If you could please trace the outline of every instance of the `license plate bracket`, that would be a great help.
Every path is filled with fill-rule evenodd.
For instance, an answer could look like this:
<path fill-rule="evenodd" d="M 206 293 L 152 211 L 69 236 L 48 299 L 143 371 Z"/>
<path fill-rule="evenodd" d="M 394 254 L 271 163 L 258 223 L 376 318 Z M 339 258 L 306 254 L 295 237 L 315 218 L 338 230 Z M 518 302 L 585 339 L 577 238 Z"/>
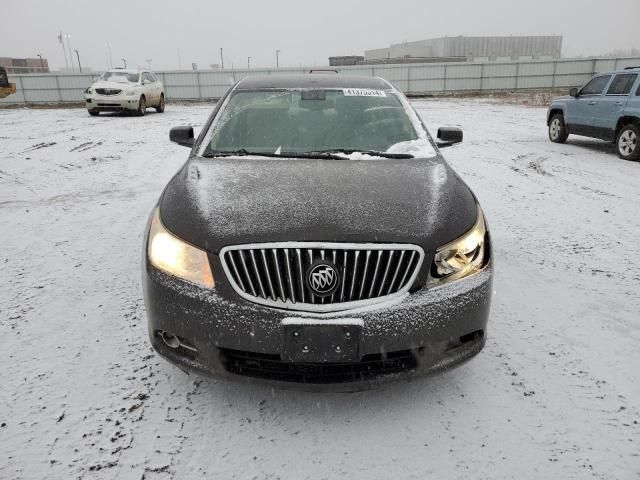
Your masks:
<path fill-rule="evenodd" d="M 282 321 L 283 335 L 282 356 L 283 360 L 298 363 L 335 363 L 356 362 L 360 360 L 359 349 L 362 326 L 362 320 L 357 319 L 320 320 L 296 318 L 289 318 Z"/>

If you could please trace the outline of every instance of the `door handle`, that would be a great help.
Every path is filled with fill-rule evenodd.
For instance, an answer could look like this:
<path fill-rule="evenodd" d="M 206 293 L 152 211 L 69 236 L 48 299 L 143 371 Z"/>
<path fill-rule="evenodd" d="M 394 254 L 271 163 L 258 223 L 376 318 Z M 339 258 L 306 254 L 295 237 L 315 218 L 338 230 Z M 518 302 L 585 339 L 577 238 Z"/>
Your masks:
<path fill-rule="evenodd" d="M 595 101 L 591 101 L 587 104 L 590 105 L 596 105 L 597 102 Z"/>
<path fill-rule="evenodd" d="M 625 103 L 621 101 L 617 101 L 615 104 L 618 106 L 623 106 L 624 104 Z"/>

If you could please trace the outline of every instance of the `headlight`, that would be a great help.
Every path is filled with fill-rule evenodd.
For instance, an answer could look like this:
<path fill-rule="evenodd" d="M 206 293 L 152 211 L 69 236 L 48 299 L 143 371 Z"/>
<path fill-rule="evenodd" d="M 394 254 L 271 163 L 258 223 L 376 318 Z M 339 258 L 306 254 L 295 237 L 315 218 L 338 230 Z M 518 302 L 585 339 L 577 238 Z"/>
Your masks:
<path fill-rule="evenodd" d="M 471 229 L 461 237 L 437 249 L 435 253 L 429 284 L 439 284 L 463 278 L 479 271 L 485 266 L 488 254 L 486 242 L 486 226 L 484 216 L 481 207 L 477 206 L 477 220 Z"/>
<path fill-rule="evenodd" d="M 134 96 L 136 94 L 136 90 L 134 89 L 126 91 L 126 95 L 129 96 Z"/>
<path fill-rule="evenodd" d="M 180 239 L 165 229 L 160 220 L 159 208 L 155 208 L 152 218 L 147 247 L 148 258 L 152 265 L 165 272 L 208 288 L 213 288 L 215 284 L 206 252 L 190 245 Z"/>

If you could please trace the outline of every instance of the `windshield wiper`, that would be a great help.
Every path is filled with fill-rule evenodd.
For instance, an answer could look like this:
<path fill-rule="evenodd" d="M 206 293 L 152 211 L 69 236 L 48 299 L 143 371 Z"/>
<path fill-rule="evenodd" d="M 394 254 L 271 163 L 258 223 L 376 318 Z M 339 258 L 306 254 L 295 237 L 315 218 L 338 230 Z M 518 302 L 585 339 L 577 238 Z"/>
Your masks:
<path fill-rule="evenodd" d="M 274 157 L 279 157 L 282 155 L 271 152 L 251 151 L 244 149 L 236 149 L 238 150 L 216 151 L 207 151 L 201 156 L 210 158 L 213 157 L 218 157 L 241 156 L 249 156 L 253 155 L 257 156 Z"/>
<path fill-rule="evenodd" d="M 244 149 L 237 149 L 239 150 L 225 151 L 207 151 L 201 156 L 209 158 L 218 157 L 243 156 L 260 156 L 276 158 L 297 158 L 320 159 L 343 160 L 348 160 L 348 159 L 328 151 L 306 152 L 283 152 L 277 153 L 273 152 L 251 151 Z"/>
<path fill-rule="evenodd" d="M 394 153 L 384 152 L 373 150 L 344 149 L 331 149 L 327 150 L 323 150 L 311 152 L 304 152 L 307 153 L 341 153 L 349 155 L 349 154 L 358 153 L 385 158 L 398 159 L 407 159 L 414 158 L 414 156 L 410 154 L 404 153 Z"/>
<path fill-rule="evenodd" d="M 338 152 L 320 151 L 310 151 L 306 152 L 281 152 L 281 156 L 293 158 L 299 158 L 320 159 L 343 160 L 348 160 L 350 159 L 334 154 Z"/>

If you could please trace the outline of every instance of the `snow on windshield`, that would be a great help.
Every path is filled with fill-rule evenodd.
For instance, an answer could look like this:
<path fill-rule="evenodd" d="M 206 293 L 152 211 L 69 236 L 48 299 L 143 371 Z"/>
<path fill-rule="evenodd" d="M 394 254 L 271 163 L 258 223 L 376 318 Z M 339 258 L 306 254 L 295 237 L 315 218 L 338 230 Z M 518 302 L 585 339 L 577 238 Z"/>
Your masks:
<path fill-rule="evenodd" d="M 121 71 L 116 71 L 112 72 L 105 72 L 98 78 L 102 81 L 106 81 L 120 83 L 137 83 L 139 79 L 139 74 L 135 73 L 129 73 Z"/>
<path fill-rule="evenodd" d="M 417 158 L 429 158 L 435 156 L 436 152 L 430 139 L 426 136 L 415 140 L 400 142 L 393 145 L 386 150 L 387 153 L 408 154 L 412 155 Z"/>

